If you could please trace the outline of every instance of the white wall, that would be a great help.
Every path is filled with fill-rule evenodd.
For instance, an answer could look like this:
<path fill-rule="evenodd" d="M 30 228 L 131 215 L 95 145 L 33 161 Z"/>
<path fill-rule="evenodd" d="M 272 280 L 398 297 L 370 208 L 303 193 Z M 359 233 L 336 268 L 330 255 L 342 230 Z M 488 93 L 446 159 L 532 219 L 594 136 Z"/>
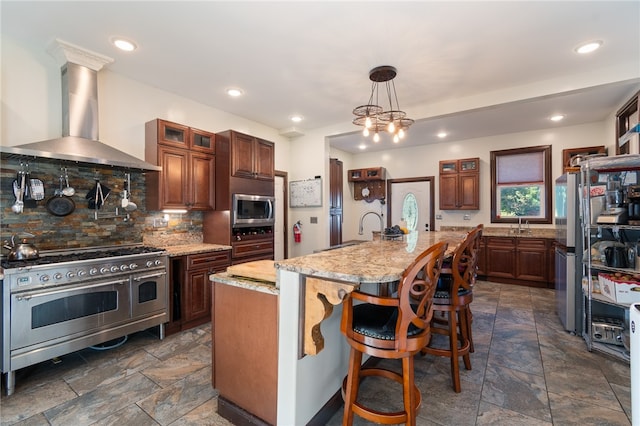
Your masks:
<path fill-rule="evenodd" d="M 605 145 L 612 140 L 604 121 L 578 126 L 556 128 L 551 130 L 523 132 L 455 142 L 447 142 L 419 147 L 358 154 L 353 156 L 353 168 L 382 166 L 386 168 L 388 179 L 392 179 L 423 176 L 435 176 L 435 215 L 442 214 L 442 220 L 436 220 L 436 229 L 443 225 L 450 226 L 469 226 L 481 223 L 491 227 L 490 204 L 490 151 L 541 145 L 552 145 L 552 172 L 554 181 L 562 172 L 562 150 L 569 148 Z M 442 211 L 438 209 L 439 180 L 438 176 L 439 160 L 480 157 L 480 211 Z M 370 210 L 378 211 L 379 207 L 362 201 L 355 201 L 351 198 L 345 197 L 345 202 L 350 202 L 355 205 L 352 209 L 356 214 L 350 216 L 345 226 L 345 239 L 358 237 L 357 232 L 358 220 L 362 212 Z M 470 214 L 470 220 L 463 220 L 463 214 Z M 554 225 L 540 225 L 550 227 Z"/>
<path fill-rule="evenodd" d="M 277 130 L 199 103 L 111 72 L 107 67 L 98 73 L 99 132 L 101 141 L 144 160 L 144 123 L 155 118 L 165 119 L 205 130 L 214 132 L 232 129 L 266 139 L 275 143 L 275 169 L 287 170 L 289 161 L 289 140 L 279 135 Z M 46 52 L 44 47 L 32 48 L 16 44 L 4 36 L 1 47 L 2 71 L 1 75 L 2 99 L 0 145 L 11 146 L 40 141 L 61 136 L 62 128 L 60 68 L 55 59 Z"/>

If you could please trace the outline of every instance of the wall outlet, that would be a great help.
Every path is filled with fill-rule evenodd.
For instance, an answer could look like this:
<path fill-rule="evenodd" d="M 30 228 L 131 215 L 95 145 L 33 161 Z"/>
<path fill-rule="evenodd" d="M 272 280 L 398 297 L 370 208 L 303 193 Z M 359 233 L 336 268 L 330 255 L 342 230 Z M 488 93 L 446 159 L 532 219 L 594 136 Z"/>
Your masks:
<path fill-rule="evenodd" d="M 442 220 L 442 215 L 440 214 L 438 214 L 435 216 L 436 220 Z"/>
<path fill-rule="evenodd" d="M 153 227 L 155 228 L 168 227 L 168 220 L 166 220 L 162 218 L 154 218 L 153 221 Z"/>
<path fill-rule="evenodd" d="M 470 216 L 469 214 L 465 214 L 463 217 L 464 220 L 470 220 Z"/>
<path fill-rule="evenodd" d="M 310 223 L 313 224 L 317 224 L 318 222 L 318 218 L 316 217 L 310 217 Z"/>

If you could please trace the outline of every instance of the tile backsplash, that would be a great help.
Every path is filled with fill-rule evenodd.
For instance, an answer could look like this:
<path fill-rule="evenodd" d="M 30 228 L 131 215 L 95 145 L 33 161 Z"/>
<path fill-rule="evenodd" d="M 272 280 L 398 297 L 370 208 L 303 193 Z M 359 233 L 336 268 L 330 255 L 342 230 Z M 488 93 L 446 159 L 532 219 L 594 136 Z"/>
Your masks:
<path fill-rule="evenodd" d="M 2 158 L 0 165 L 0 237 L 2 241 L 10 239 L 11 235 L 26 232 L 36 235 L 32 242 L 41 250 L 48 250 L 106 246 L 136 243 L 159 245 L 176 245 L 202 241 L 202 214 L 197 212 L 171 216 L 167 228 L 154 228 L 153 221 L 163 217 L 162 212 L 145 210 L 145 183 L 144 172 L 137 170 L 127 170 L 95 165 L 83 165 L 40 158 L 28 160 L 28 168 L 31 179 L 39 179 L 44 183 L 45 199 L 35 202 L 35 206 L 26 206 L 21 214 L 14 213 L 11 208 L 15 201 L 13 186 L 22 163 L 25 168 L 27 160 L 16 158 Z M 55 196 L 55 190 L 59 188 L 62 167 L 66 167 L 70 186 L 76 190 L 71 198 L 77 207 L 71 214 L 61 217 L 51 214 L 47 208 L 47 200 Z M 86 197 L 97 181 L 111 191 L 100 210 L 90 209 Z M 130 200 L 137 205 L 137 209 L 127 213 L 120 207 L 126 176 L 130 172 L 131 192 Z"/>

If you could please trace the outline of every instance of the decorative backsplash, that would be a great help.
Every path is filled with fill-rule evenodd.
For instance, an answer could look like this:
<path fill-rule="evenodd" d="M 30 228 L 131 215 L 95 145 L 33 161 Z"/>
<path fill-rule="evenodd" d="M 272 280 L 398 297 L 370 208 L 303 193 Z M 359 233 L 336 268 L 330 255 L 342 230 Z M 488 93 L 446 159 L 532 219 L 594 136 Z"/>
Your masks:
<path fill-rule="evenodd" d="M 35 202 L 35 206 L 25 205 L 22 213 L 18 214 L 11 211 L 16 199 L 13 188 L 13 183 L 22 167 L 26 169 L 26 160 L 17 158 L 3 158 L 0 164 L 0 237 L 2 241 L 10 239 L 13 234 L 28 232 L 37 236 L 31 241 L 41 250 L 94 247 L 136 243 L 158 245 L 176 245 L 202 241 L 202 214 L 198 212 L 170 216 L 169 227 L 153 228 L 154 220 L 164 217 L 161 211 L 145 211 L 145 184 L 144 171 L 116 169 L 110 167 L 90 166 L 39 158 L 28 160 L 28 169 L 31 179 L 40 179 L 44 185 L 44 199 Z M 67 216 L 56 216 L 48 211 L 47 202 L 60 186 L 60 176 L 64 173 L 61 167 L 67 167 L 69 186 L 75 189 L 75 194 L 70 198 L 75 204 L 75 210 Z M 96 178 L 100 183 L 106 196 L 106 187 L 110 192 L 100 210 L 90 209 L 86 195 L 96 186 Z M 137 209 L 127 212 L 121 206 L 127 172 L 131 175 L 130 201 L 136 204 Z"/>

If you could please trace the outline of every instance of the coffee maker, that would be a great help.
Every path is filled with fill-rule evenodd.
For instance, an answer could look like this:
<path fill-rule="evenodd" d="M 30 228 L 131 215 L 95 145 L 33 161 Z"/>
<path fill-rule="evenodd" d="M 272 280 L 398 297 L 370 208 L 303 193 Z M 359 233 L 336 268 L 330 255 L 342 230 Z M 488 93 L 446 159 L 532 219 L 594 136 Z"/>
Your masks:
<path fill-rule="evenodd" d="M 628 225 L 640 225 L 640 185 L 629 185 L 627 192 L 627 197 Z"/>
<path fill-rule="evenodd" d="M 598 216 L 597 221 L 598 224 L 626 224 L 628 219 L 628 207 L 626 204 L 626 198 L 627 194 L 623 191 L 619 180 L 609 180 L 607 183 L 607 189 L 605 193 L 605 199 L 606 207 L 604 211 Z M 640 205 L 638 212 L 640 215 Z"/>

